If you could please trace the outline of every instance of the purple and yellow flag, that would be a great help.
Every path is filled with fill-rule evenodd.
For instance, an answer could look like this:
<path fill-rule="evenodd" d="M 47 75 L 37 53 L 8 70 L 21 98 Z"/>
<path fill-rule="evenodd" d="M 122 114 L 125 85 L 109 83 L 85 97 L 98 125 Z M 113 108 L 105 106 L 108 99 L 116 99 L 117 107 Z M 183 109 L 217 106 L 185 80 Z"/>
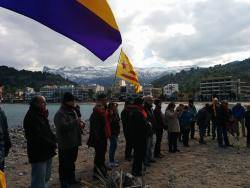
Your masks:
<path fill-rule="evenodd" d="M 120 45 L 122 41 L 120 32 L 112 12 L 106 0 L 0 0 L 0 6 L 26 16 L 35 20 L 59 33 L 66 36 L 87 48 L 103 61 L 113 54 Z"/>

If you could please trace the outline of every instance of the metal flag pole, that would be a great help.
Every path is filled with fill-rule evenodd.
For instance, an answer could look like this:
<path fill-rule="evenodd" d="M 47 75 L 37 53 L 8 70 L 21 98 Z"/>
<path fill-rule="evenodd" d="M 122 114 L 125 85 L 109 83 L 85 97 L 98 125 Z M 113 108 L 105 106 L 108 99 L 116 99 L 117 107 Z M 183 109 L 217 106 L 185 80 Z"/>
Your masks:
<path fill-rule="evenodd" d="M 118 61 L 117 65 L 114 79 L 111 89 L 111 98 L 113 98 L 113 90 L 116 82 L 117 76 L 118 66 L 121 58 L 122 48 L 121 49 L 121 50 Z"/>

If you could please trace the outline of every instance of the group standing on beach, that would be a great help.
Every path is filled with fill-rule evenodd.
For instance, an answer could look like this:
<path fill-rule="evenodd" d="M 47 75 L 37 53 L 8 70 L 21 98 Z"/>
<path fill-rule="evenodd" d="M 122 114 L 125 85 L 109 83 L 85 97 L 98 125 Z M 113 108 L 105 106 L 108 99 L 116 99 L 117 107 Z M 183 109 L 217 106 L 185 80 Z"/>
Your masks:
<path fill-rule="evenodd" d="M 210 136 L 210 131 L 212 130 L 212 139 L 217 137 L 218 147 L 230 147 L 234 146 L 229 143 L 228 134 L 232 134 L 238 140 L 241 132 L 243 136 L 247 136 L 247 146 L 250 147 L 250 106 L 245 109 L 239 102 L 230 110 L 227 100 L 219 102 L 217 98 L 214 98 L 212 104 L 207 104 L 197 112 L 195 105 L 193 100 L 189 100 L 189 105 L 180 104 L 176 107 L 174 102 L 169 103 L 164 113 L 162 113 L 162 101 L 151 96 L 139 97 L 133 100 L 129 98 L 125 103 L 124 108 L 120 115 L 118 111 L 118 104 L 114 102 L 108 102 L 106 95 L 100 93 L 97 97 L 95 106 L 89 120 L 90 126 L 89 137 L 87 143 L 88 147 L 93 147 L 95 151 L 93 171 L 93 178 L 98 179 L 101 177 L 107 177 L 109 169 L 117 167 L 119 163 L 115 158 L 121 123 L 126 143 L 124 156 L 126 161 L 132 161 L 132 175 L 137 177 L 142 176 L 146 169 L 159 158 L 163 158 L 164 156 L 161 150 L 161 145 L 164 129 L 168 135 L 168 145 L 170 153 L 181 152 L 178 148 L 178 142 L 182 143 L 184 147 L 189 147 L 189 139 L 195 139 L 195 131 L 197 126 L 199 133 L 199 144 L 206 144 L 205 136 Z M 75 97 L 70 93 L 65 93 L 62 99 L 61 106 L 54 118 L 54 122 L 56 129 L 55 135 L 51 128 L 48 118 L 49 113 L 46 106 L 46 99 L 42 96 L 37 96 L 32 99 L 30 103 L 30 107 L 24 119 L 23 125 L 27 142 L 27 148 L 28 158 L 31 165 L 31 188 L 47 188 L 51 173 L 52 161 L 53 157 L 58 153 L 59 161 L 59 178 L 61 188 L 69 188 L 71 185 L 81 183 L 76 179 L 75 170 L 75 163 L 77 159 L 79 146 L 82 146 L 81 135 L 85 127 L 85 123 L 81 118 L 80 108 L 76 103 Z M 8 154 L 11 144 L 8 132 L 7 118 L 0 107 L 0 170 L 4 171 L 4 159 Z M 109 161 L 107 164 L 105 158 L 108 149 Z M 3 86 L 0 84 L 0 98 L 2 98 L 2 92 Z M 212 121 L 212 129 L 210 123 Z M 245 128 L 247 128 L 247 135 Z"/>

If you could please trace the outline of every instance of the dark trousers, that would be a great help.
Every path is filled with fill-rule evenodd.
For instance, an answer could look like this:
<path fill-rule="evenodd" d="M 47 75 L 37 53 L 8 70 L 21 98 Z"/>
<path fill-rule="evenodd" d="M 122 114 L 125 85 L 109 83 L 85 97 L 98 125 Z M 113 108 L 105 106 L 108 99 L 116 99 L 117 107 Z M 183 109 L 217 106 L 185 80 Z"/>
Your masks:
<path fill-rule="evenodd" d="M 184 146 L 188 146 L 189 144 L 189 140 L 190 128 L 184 128 L 182 129 L 183 133 L 183 139 L 182 137 L 183 144 Z"/>
<path fill-rule="evenodd" d="M 169 152 L 173 152 L 177 151 L 177 142 L 179 133 L 172 132 L 168 132 L 168 138 Z"/>
<path fill-rule="evenodd" d="M 132 140 L 131 136 L 127 135 L 125 135 L 126 144 L 125 151 L 125 157 L 126 159 L 130 159 L 132 156 L 133 143 Z"/>
<path fill-rule="evenodd" d="M 159 129 L 161 130 L 156 130 L 156 141 L 154 151 L 154 156 L 156 157 L 160 155 L 161 153 L 161 145 L 163 133 L 163 129 Z"/>
<path fill-rule="evenodd" d="M 195 131 L 195 122 L 193 122 L 195 121 L 191 122 L 191 134 L 190 135 L 191 139 L 194 139 Z"/>
<path fill-rule="evenodd" d="M 77 160 L 78 152 L 78 147 L 73 147 L 75 148 L 65 149 L 59 149 L 59 177 L 61 184 L 61 188 L 67 188 L 70 183 L 75 180 L 75 161 Z"/>
<path fill-rule="evenodd" d="M 250 146 L 250 127 L 247 127 L 247 146 Z"/>
<path fill-rule="evenodd" d="M 94 165 L 94 176 L 97 175 L 106 176 L 107 174 L 107 169 L 105 163 L 105 156 L 107 149 L 107 142 L 108 141 L 104 140 L 102 141 L 95 146 L 95 150 Z"/>
<path fill-rule="evenodd" d="M 116 135 L 112 135 L 110 139 L 109 155 L 109 159 L 110 163 L 114 163 L 115 161 L 115 155 L 117 147 L 117 143 L 118 137 Z"/>
<path fill-rule="evenodd" d="M 218 126 L 217 127 L 217 137 L 219 146 L 223 146 L 223 141 L 224 139 L 224 143 L 227 147 L 229 144 L 229 139 L 228 141 L 227 131 L 226 127 Z"/>
<path fill-rule="evenodd" d="M 132 168 L 132 174 L 135 176 L 141 176 L 142 172 L 142 166 L 146 153 L 146 140 L 145 138 L 145 142 L 137 143 L 134 144 L 134 158 Z"/>
<path fill-rule="evenodd" d="M 4 171 L 5 162 L 4 159 L 1 163 L 0 161 L 0 170 L 3 171 Z"/>
<path fill-rule="evenodd" d="M 183 142 L 183 127 L 181 126 L 180 128 L 179 141 L 182 142 Z"/>
<path fill-rule="evenodd" d="M 213 122 L 212 120 L 212 137 L 215 138 L 216 136 L 216 131 L 217 127 L 215 119 Z"/>
<path fill-rule="evenodd" d="M 199 125 L 199 128 L 200 140 L 198 141 L 203 142 L 204 142 L 204 139 L 206 131 L 206 125 Z"/>

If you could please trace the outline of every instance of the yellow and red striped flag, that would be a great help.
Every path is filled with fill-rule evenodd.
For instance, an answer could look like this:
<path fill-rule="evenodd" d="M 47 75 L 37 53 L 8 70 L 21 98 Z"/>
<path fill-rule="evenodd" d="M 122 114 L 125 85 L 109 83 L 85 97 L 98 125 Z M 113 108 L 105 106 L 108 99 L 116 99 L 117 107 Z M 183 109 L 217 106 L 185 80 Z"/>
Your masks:
<path fill-rule="evenodd" d="M 123 80 L 127 81 L 135 86 L 135 90 L 137 94 L 138 93 L 142 91 L 142 88 L 139 82 L 137 73 L 136 72 L 133 66 L 130 62 L 130 61 L 125 53 L 121 50 L 120 56 L 117 68 L 116 75 L 118 77 L 122 79 Z"/>

